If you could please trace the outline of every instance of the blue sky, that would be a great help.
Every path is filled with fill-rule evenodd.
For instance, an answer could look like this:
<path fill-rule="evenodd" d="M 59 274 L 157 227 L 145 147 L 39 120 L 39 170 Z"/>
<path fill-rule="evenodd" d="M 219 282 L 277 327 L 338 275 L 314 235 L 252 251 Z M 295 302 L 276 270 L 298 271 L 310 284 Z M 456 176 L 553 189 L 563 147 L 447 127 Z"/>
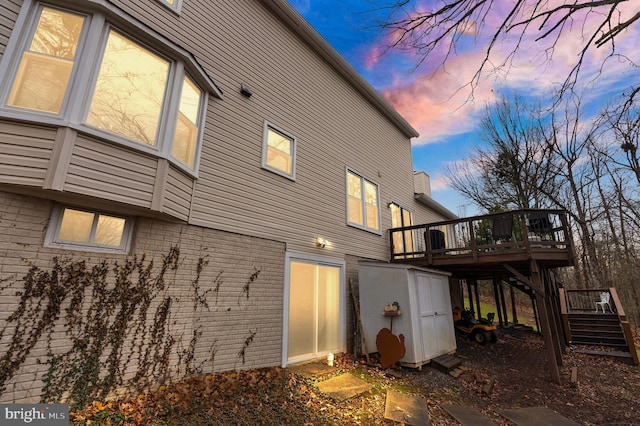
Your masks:
<path fill-rule="evenodd" d="M 448 187 L 443 179 L 443 172 L 447 164 L 465 158 L 477 142 L 477 129 L 478 119 L 487 106 L 497 99 L 497 94 L 511 92 L 532 100 L 549 101 L 552 88 L 566 76 L 566 72 L 575 64 L 577 37 L 568 37 L 553 45 L 554 56 L 550 62 L 544 52 L 550 45 L 527 38 L 521 41 L 520 55 L 514 57 L 508 73 L 499 72 L 487 75 L 473 91 L 473 100 L 469 101 L 470 91 L 465 85 L 471 78 L 484 54 L 482 38 L 470 37 L 463 50 L 449 61 L 444 69 L 440 67 L 440 57 L 429 58 L 416 69 L 416 58 L 412 53 L 396 51 L 380 54 L 390 42 L 385 34 L 374 27 L 375 19 L 381 12 L 375 10 L 376 6 L 386 2 L 380 0 L 289 0 L 292 5 L 333 47 L 395 107 L 421 135 L 413 141 L 414 169 L 426 171 L 431 177 L 433 198 L 455 213 L 461 215 L 477 214 L 477 209 Z M 631 81 L 638 82 L 639 72 L 625 60 L 607 61 L 607 74 L 586 84 L 583 98 L 593 111 Z M 617 53 L 627 54 L 630 59 L 639 62 L 638 53 L 633 49 L 640 36 L 638 28 L 633 28 L 617 40 Z M 583 67 L 584 76 L 595 76 L 607 52 L 603 49 L 586 57 Z M 505 38 L 495 51 L 491 59 L 503 60 L 511 50 L 513 41 Z M 494 5 L 498 11 L 502 5 L 510 6 L 510 0 L 495 0 Z M 626 6 L 622 13 L 635 14 L 638 10 L 637 5 Z M 422 8 L 429 0 L 412 1 Z M 482 22 L 485 29 L 491 29 L 493 22 Z M 588 30 L 590 23 L 588 19 L 585 26 Z"/>

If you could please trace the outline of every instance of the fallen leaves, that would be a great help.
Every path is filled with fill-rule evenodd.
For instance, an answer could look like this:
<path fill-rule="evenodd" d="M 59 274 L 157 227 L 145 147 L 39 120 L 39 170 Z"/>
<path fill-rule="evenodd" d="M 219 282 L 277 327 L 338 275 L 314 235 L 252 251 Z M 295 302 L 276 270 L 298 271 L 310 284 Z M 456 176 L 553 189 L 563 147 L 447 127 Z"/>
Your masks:
<path fill-rule="evenodd" d="M 580 423 L 603 424 L 612 419 L 621 424 L 635 424 L 640 415 L 635 407 L 640 390 L 640 367 L 608 359 L 569 352 L 563 356 L 566 366 L 562 373 L 568 376 L 571 366 L 579 366 L 579 378 L 577 387 L 557 385 L 551 382 L 546 366 L 544 346 L 539 336 L 534 336 L 527 342 L 510 340 L 487 349 L 466 341 L 459 342 L 458 351 L 466 367 L 457 379 L 428 367 L 419 371 L 412 369 L 399 369 L 393 374 L 345 355 L 336 358 L 334 375 L 349 372 L 373 385 L 371 391 L 345 401 L 333 401 L 318 391 L 317 382 L 331 377 L 324 376 L 305 378 L 286 369 L 273 368 L 201 375 L 171 384 L 167 383 L 148 393 L 115 401 L 96 401 L 80 411 L 72 413 L 72 424 L 77 425 L 232 425 L 279 425 L 284 424 L 314 426 L 327 425 L 390 425 L 383 419 L 386 390 L 394 390 L 426 398 L 433 426 L 456 424 L 455 420 L 440 408 L 441 404 L 470 405 L 499 425 L 509 424 L 499 413 L 501 409 L 534 406 L 546 406 Z M 482 393 L 482 389 L 495 376 L 495 386 L 491 394 Z M 616 409 L 603 411 L 602 407 L 614 401 Z"/>

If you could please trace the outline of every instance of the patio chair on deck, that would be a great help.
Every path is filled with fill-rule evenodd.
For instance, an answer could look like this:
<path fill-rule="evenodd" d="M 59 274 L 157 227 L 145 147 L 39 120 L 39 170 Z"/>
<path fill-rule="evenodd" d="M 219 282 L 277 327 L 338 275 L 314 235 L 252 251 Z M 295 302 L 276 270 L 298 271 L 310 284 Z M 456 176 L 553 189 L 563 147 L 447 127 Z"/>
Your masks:
<path fill-rule="evenodd" d="M 553 227 L 551 222 L 547 213 L 530 213 L 528 216 L 528 223 L 527 227 L 530 234 L 533 234 L 540 237 L 544 240 L 549 240 L 553 239 Z"/>
<path fill-rule="evenodd" d="M 598 307 L 599 305 L 602 309 L 603 313 L 605 313 L 605 305 L 609 307 L 610 312 L 613 312 L 609 303 L 610 299 L 610 293 L 608 292 L 604 292 L 600 293 L 600 300 L 599 302 L 595 302 L 596 308 L 596 314 L 598 311 Z"/>
<path fill-rule="evenodd" d="M 512 240 L 513 236 L 513 216 L 503 216 L 501 217 L 497 217 L 493 219 L 492 224 L 491 237 L 494 243 Z"/>
<path fill-rule="evenodd" d="M 432 229 L 424 233 L 425 239 L 425 243 L 428 237 L 429 238 L 432 252 L 434 250 L 440 250 L 445 249 L 445 236 L 443 231 Z M 434 255 L 444 255 L 443 251 L 438 253 L 434 253 Z"/>

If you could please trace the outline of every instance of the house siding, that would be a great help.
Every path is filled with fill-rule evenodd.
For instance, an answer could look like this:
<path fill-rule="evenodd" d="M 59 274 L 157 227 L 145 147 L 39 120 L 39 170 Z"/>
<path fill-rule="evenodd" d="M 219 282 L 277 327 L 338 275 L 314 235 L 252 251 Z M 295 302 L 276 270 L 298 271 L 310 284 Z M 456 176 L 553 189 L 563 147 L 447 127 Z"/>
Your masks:
<path fill-rule="evenodd" d="M 236 235 L 204 228 L 143 218 L 138 220 L 133 244 L 136 255 L 154 263 L 153 270 L 157 272 L 162 262 L 162 257 L 174 246 L 179 249 L 179 266 L 167 276 L 168 285 L 162 297 L 173 297 L 178 303 L 172 304 L 170 330 L 177 340 L 171 353 L 170 366 L 173 372 L 180 368 L 178 350 L 188 348 L 195 331 L 202 332 L 194 347 L 194 362 L 204 372 L 272 366 L 280 364 L 282 341 L 282 309 L 284 286 L 284 244 L 254 237 Z M 104 260 L 112 264 L 125 262 L 126 256 L 67 251 L 43 247 L 44 233 L 53 204 L 49 201 L 37 198 L 0 192 L 0 275 L 5 279 L 0 299 L 0 316 L 3 326 L 8 326 L 0 342 L 0 353 L 5 354 L 11 341 L 14 323 L 9 324 L 5 321 L 17 308 L 20 298 L 17 292 L 31 267 L 52 268 L 54 257 L 86 261 L 89 267 Z M 33 348 L 19 370 L 8 383 L 7 390 L 0 395 L 0 403 L 23 401 L 38 401 L 44 384 L 42 380 L 47 368 L 46 364 L 37 361 L 49 358 L 47 352 L 50 348 L 54 354 L 61 354 L 69 348 L 69 337 L 65 331 L 65 316 L 63 312 L 55 325 L 48 350 L 45 336 Z M 200 305 L 196 310 L 192 301 L 195 296 L 193 284 L 200 259 L 204 260 L 199 278 L 199 294 L 207 300 L 207 306 Z M 125 380 L 134 376 L 136 361 L 135 356 L 126 366 Z M 247 289 L 247 283 L 256 270 L 260 272 Z M 130 334 L 127 339 L 129 345 L 135 344 L 136 336 Z M 247 346 L 244 341 L 255 331 L 254 340 Z M 244 360 L 238 355 L 244 347 Z M 154 321 L 148 316 L 148 326 Z"/>
<path fill-rule="evenodd" d="M 4 183 L 39 187 L 43 185 L 56 134 L 55 129 L 35 126 L 18 125 L 0 121 L 0 182 Z"/>
<path fill-rule="evenodd" d="M 69 166 L 64 190 L 108 199 L 138 206 L 150 208 L 155 180 L 157 162 L 155 158 L 140 155 L 133 151 L 113 144 L 109 144 L 83 137 L 77 137 Z"/>
<path fill-rule="evenodd" d="M 0 8 L 0 55 L 4 52 L 13 27 L 14 27 L 22 2 L 19 0 L 6 0 L 3 8 Z"/>
<path fill-rule="evenodd" d="M 180 219 L 184 221 L 188 220 L 189 216 L 194 183 L 192 178 L 186 175 L 182 172 L 173 167 L 171 167 L 168 173 L 166 189 L 163 199 L 164 203 L 162 211 Z"/>
<path fill-rule="evenodd" d="M 441 219 L 414 202 L 410 142 L 405 134 L 325 59 L 315 51 L 260 1 L 247 0 L 210 3 L 202 0 L 184 2 L 181 15 L 177 15 L 153 0 L 143 2 L 113 1 L 122 9 L 152 29 L 169 37 L 192 54 L 225 93 L 223 100 L 210 96 L 198 176 L 181 175 L 173 166 L 165 168 L 170 175 L 157 176 L 160 159 L 123 146 L 79 133 L 64 181 L 57 189 L 163 212 L 191 224 L 287 242 L 290 250 L 318 254 L 313 242 L 318 235 L 332 242 L 329 255 L 341 258 L 352 253 L 384 261 L 389 257 L 386 230 L 392 225 L 388 202 L 394 201 L 413 210 L 416 218 Z M 345 172 L 348 167 L 379 185 L 381 221 L 380 235 L 347 226 Z M 296 136 L 298 141 L 296 161 L 297 173 L 295 182 L 261 168 L 263 131 L 265 120 Z M 249 84 L 255 93 L 249 100 L 238 92 L 241 82 Z"/>

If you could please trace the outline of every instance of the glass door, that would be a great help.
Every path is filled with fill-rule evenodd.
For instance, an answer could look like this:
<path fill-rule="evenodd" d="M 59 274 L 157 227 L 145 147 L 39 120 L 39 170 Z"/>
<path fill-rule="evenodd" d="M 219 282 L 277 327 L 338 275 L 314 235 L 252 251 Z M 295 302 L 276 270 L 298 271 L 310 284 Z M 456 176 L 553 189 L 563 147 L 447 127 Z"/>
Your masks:
<path fill-rule="evenodd" d="M 289 265 L 290 270 L 289 278 L 288 334 L 287 357 L 288 363 L 311 359 L 332 352 L 341 352 L 340 287 L 341 267 L 331 266 L 316 263 L 292 260 Z"/>

